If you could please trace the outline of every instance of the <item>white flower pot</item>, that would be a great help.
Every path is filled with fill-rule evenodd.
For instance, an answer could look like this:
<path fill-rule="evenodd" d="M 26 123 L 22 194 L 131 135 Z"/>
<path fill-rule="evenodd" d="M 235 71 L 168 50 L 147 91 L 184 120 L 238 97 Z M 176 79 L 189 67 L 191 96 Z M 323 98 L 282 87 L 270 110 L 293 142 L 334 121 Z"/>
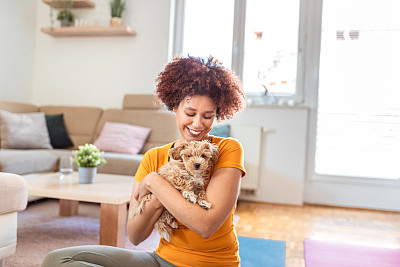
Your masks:
<path fill-rule="evenodd" d="M 95 180 L 97 172 L 97 167 L 78 167 L 78 169 L 79 183 L 84 184 L 86 184 L 95 183 Z"/>

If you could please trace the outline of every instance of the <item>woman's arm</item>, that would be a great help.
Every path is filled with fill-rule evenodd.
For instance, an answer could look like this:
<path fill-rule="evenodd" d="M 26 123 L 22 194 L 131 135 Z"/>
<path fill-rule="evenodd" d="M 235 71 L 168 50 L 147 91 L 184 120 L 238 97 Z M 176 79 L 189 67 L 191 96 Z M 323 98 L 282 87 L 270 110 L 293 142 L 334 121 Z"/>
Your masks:
<path fill-rule="evenodd" d="M 155 223 L 161 214 L 163 207 L 161 203 L 157 199 L 153 194 L 150 201 L 146 202 L 145 207 L 141 214 L 133 217 L 129 216 L 127 226 L 128 237 L 132 244 L 137 245 L 143 241 L 150 235 L 153 230 Z M 137 201 L 134 196 L 138 189 L 141 182 L 136 180 L 135 179 L 130 202 L 129 214 L 130 214 Z"/>
<path fill-rule="evenodd" d="M 150 191 L 165 208 L 176 218 L 183 224 L 193 231 L 205 238 L 209 238 L 213 233 L 217 231 L 224 222 L 234 207 L 238 197 L 242 172 L 238 169 L 230 167 L 216 169 L 213 173 L 212 177 L 206 191 L 206 195 L 207 201 L 211 203 L 212 207 L 208 210 L 203 209 L 199 205 L 191 203 L 182 197 L 181 193 L 177 190 L 159 175 L 148 175 L 141 183 L 138 192 L 145 192 Z M 141 198 L 141 195 L 135 197 Z"/>

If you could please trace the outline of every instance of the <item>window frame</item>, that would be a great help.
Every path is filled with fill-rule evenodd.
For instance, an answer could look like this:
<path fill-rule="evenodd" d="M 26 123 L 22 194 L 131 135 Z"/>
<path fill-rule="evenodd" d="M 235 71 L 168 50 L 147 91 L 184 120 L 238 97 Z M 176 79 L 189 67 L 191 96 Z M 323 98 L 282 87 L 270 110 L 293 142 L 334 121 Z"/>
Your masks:
<path fill-rule="evenodd" d="M 290 103 L 297 104 L 305 104 L 305 64 L 305 51 L 307 31 L 307 18 L 309 17 L 308 13 L 307 4 L 310 0 L 300 0 L 299 11 L 299 26 L 297 60 L 297 64 L 296 87 L 294 95 L 290 95 L 270 94 L 273 96 L 266 96 L 260 93 L 246 93 L 249 103 L 255 105 L 272 105 L 281 104 L 281 105 Z M 234 16 L 233 29 L 232 52 L 232 63 L 231 68 L 242 81 L 243 75 L 244 53 L 244 47 L 246 12 L 246 6 L 247 0 L 234 0 Z M 185 5 L 186 0 L 175 0 L 171 11 L 171 15 L 174 19 L 173 34 L 172 38 L 174 42 L 169 46 L 173 48 L 170 51 L 169 59 L 172 59 L 174 55 L 181 55 L 183 52 Z M 272 98 L 276 100 L 271 103 Z"/>

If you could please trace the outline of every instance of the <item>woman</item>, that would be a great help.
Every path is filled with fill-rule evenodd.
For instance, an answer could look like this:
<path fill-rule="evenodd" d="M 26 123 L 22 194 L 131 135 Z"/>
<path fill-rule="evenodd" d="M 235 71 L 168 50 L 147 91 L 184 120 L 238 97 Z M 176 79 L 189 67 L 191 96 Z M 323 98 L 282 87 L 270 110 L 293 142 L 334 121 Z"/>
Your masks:
<path fill-rule="evenodd" d="M 118 248 L 102 246 L 83 246 L 63 249 L 51 252 L 46 258 L 42 266 L 56 266 L 65 263 L 69 266 L 83 266 L 87 263 L 103 266 L 240 266 L 238 243 L 233 223 L 234 211 L 240 188 L 240 178 L 246 174 L 243 165 L 243 151 L 239 142 L 232 138 L 222 138 L 209 135 L 215 120 L 230 119 L 243 109 L 245 100 L 239 81 L 232 73 L 211 57 L 206 60 L 193 57 L 177 57 L 158 75 L 156 94 L 168 109 L 176 113 L 176 121 L 180 136 L 179 140 L 161 147 L 153 148 L 145 154 L 136 174 L 131 201 L 131 207 L 145 195 L 151 192 L 152 196 L 142 213 L 128 219 L 127 228 L 129 239 L 134 245 L 138 245 L 150 235 L 164 207 L 178 220 L 178 229 L 173 229 L 170 243 L 162 239 L 155 253 L 137 252 Z M 168 149 L 185 141 L 207 140 L 218 146 L 219 158 L 214 167 L 206 191 L 207 201 L 212 204 L 211 209 L 206 210 L 188 201 L 171 185 L 156 173 L 168 160 Z"/>

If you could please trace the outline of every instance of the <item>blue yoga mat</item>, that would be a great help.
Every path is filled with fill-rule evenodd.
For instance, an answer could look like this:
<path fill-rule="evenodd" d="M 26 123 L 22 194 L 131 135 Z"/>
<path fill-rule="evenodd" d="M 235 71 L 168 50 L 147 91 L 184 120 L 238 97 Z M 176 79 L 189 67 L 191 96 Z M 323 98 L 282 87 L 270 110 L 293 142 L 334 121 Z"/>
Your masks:
<path fill-rule="evenodd" d="M 285 267 L 285 241 L 280 241 L 264 239 L 252 238 L 238 236 L 239 244 L 239 253 L 241 260 L 241 267 Z"/>

